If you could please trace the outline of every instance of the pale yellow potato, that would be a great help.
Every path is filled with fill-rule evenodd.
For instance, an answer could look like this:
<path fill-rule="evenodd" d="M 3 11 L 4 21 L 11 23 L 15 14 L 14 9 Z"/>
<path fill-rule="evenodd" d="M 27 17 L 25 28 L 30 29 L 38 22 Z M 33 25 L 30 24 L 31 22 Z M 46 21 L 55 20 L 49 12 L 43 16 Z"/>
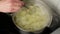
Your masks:
<path fill-rule="evenodd" d="M 50 13 L 50 11 L 46 6 L 39 4 L 41 5 L 37 4 L 33 4 L 35 5 L 29 5 L 26 7 L 21 8 L 21 10 L 14 14 L 13 19 L 16 26 L 20 29 L 24 31 L 31 32 L 33 32 L 44 29 L 47 25 L 51 23 L 52 17 Z"/>

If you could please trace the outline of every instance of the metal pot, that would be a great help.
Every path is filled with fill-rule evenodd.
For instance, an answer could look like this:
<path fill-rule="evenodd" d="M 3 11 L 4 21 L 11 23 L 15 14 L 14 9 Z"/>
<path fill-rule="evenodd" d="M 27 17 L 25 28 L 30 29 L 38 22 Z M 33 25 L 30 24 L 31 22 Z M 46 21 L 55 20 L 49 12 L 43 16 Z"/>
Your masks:
<path fill-rule="evenodd" d="M 45 8 L 49 14 L 50 19 L 47 24 L 47 25 L 40 30 L 39 31 L 35 31 L 34 33 L 38 33 L 43 31 L 45 28 L 46 27 L 49 27 L 52 21 L 52 9 L 51 11 L 50 7 L 47 6 L 43 1 L 39 0 L 34 0 L 35 4 L 36 5 L 41 6 Z M 17 27 L 19 29 L 22 31 L 26 32 L 30 32 L 25 30 L 24 30 L 16 24 L 16 23 L 14 19 L 16 18 L 14 18 L 17 13 L 19 13 L 19 10 L 18 12 L 13 14 L 12 16 L 14 16 L 12 18 L 14 22 L 14 23 Z M 32 1 L 31 0 L 31 2 L 32 2 Z"/>

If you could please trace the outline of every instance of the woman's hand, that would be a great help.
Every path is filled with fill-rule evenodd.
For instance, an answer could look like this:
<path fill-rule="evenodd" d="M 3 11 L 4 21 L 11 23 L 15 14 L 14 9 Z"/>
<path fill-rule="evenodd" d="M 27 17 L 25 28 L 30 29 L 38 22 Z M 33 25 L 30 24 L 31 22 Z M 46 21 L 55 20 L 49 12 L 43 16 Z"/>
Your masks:
<path fill-rule="evenodd" d="M 19 0 L 1 0 L 0 3 L 0 12 L 8 13 L 17 12 L 19 9 L 20 11 L 20 8 L 25 4 L 21 1 Z"/>

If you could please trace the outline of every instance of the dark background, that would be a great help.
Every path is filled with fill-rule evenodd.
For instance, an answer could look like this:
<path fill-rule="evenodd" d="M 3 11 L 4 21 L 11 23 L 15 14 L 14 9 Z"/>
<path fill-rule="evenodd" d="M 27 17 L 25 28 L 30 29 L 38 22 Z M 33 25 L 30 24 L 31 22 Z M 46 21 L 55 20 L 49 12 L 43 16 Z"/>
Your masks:
<path fill-rule="evenodd" d="M 11 16 L 8 14 L 0 12 L 0 34 L 20 34 L 22 33 L 18 31 L 20 31 L 14 24 Z M 55 30 L 60 26 L 60 22 L 59 24 L 60 20 L 59 22 L 60 18 L 56 15 L 54 13 L 53 17 L 54 15 L 51 26 L 50 27 L 46 27 L 42 33 L 40 34 L 49 34 Z M 31 31 L 29 34 L 33 34 Z"/>

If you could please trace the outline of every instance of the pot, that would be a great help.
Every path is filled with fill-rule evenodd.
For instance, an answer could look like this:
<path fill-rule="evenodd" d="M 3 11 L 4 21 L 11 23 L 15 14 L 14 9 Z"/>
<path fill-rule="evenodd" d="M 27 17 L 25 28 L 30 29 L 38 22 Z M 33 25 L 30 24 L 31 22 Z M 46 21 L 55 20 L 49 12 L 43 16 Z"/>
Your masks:
<path fill-rule="evenodd" d="M 47 16 L 48 14 L 47 18 L 48 16 L 47 21 L 43 26 L 45 26 L 41 28 L 41 29 L 33 31 L 25 30 L 18 25 L 17 26 L 16 17 L 17 16 L 21 14 L 20 12 L 22 12 L 23 8 L 16 13 L 13 14 L 12 17 L 13 20 L 15 25 L 16 25 L 16 27 L 22 31 L 27 32 L 31 32 L 38 33 L 43 31 L 45 27 L 49 27 L 51 23 L 52 19 L 52 9 L 51 11 L 50 7 L 47 6 L 43 1 L 39 0 L 31 0 L 33 1 L 29 0 L 32 2 L 35 2 L 33 3 L 29 5 L 29 2 L 28 4 L 25 2 L 27 5 L 24 6 L 26 7 L 32 6 L 32 4 L 34 4 L 34 5 L 39 7 L 43 9 L 41 9 L 43 14 L 44 12 Z M 30 8 L 31 8 L 32 7 L 30 7 Z M 26 8 L 25 9 L 26 11 Z M 41 13 L 41 15 L 42 15 L 42 14 Z M 19 19 L 19 18 L 18 17 L 18 19 Z M 46 19 L 45 18 L 45 20 L 46 20 Z M 20 23 L 20 25 L 21 25 L 21 24 Z"/>

